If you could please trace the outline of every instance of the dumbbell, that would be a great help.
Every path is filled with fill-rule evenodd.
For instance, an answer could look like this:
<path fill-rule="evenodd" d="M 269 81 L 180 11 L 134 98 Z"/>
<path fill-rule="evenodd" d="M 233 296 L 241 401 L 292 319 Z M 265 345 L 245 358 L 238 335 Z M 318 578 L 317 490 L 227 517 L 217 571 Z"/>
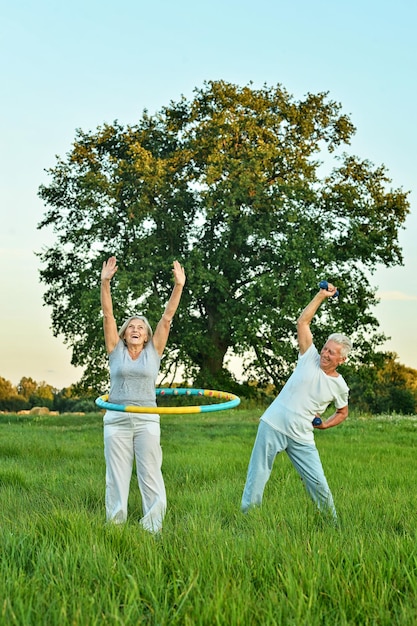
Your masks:
<path fill-rule="evenodd" d="M 319 284 L 320 289 L 324 289 L 327 290 L 328 288 L 328 284 L 329 284 L 327 280 L 322 280 Z M 337 290 L 335 294 L 332 296 L 330 297 L 335 298 L 339 296 L 339 290 Z"/>

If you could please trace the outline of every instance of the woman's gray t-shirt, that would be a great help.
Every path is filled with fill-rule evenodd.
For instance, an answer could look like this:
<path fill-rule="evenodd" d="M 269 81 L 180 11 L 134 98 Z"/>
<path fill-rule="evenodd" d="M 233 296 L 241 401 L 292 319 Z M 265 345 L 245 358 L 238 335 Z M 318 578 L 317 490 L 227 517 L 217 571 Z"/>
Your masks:
<path fill-rule="evenodd" d="M 149 341 L 137 359 L 132 359 L 123 341 L 121 339 L 109 355 L 110 377 L 110 385 L 109 402 L 116 404 L 149 407 L 157 407 L 155 388 L 160 366 L 160 357 L 156 350 L 152 340 Z M 159 414 L 142 414 L 113 411 L 106 411 L 104 418 L 105 424 L 123 421 L 129 416 L 135 416 L 152 421 L 159 421 Z"/>

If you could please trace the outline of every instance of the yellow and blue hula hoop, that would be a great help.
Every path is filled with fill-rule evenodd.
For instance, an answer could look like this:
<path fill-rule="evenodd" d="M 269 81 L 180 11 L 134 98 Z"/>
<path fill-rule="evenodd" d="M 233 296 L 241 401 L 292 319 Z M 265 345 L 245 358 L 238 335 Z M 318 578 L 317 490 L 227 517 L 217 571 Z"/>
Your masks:
<path fill-rule="evenodd" d="M 224 401 L 211 404 L 189 406 L 167 407 L 145 407 L 134 405 L 121 405 L 108 402 L 108 393 L 98 397 L 95 402 L 97 406 L 103 409 L 133 413 L 181 414 L 202 413 L 220 411 L 234 408 L 240 404 L 240 399 L 237 395 L 227 392 L 213 390 L 192 388 L 156 388 L 156 396 L 166 397 L 169 396 L 192 396 L 207 397 Z"/>

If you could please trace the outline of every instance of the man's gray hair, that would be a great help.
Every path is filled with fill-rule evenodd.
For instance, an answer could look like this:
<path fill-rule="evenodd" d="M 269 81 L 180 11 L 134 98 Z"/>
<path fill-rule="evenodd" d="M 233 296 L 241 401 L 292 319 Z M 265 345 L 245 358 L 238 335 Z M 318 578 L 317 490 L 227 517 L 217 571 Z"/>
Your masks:
<path fill-rule="evenodd" d="M 125 332 L 130 322 L 135 319 L 142 320 L 144 323 L 147 331 L 148 339 L 149 340 L 153 337 L 153 333 L 152 329 L 146 317 L 142 315 L 138 314 L 139 315 L 133 315 L 128 318 L 123 324 L 120 328 L 118 332 L 120 339 L 124 340 L 124 338 Z"/>
<path fill-rule="evenodd" d="M 352 348 L 352 343 L 350 339 L 346 335 L 339 333 L 332 333 L 328 338 L 328 340 L 331 340 L 341 345 L 341 356 L 345 358 L 347 357 Z"/>

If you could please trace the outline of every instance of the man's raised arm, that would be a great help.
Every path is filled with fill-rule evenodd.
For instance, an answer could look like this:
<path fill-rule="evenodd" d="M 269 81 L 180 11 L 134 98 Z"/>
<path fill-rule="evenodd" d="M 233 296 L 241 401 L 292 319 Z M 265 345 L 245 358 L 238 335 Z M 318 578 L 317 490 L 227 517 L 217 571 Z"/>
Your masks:
<path fill-rule="evenodd" d="M 327 298 L 334 296 L 337 290 L 336 287 L 329 283 L 327 289 L 321 289 L 314 297 L 301 313 L 297 321 L 297 338 L 300 354 L 304 354 L 312 344 L 313 339 L 310 327 L 311 322 L 315 314 L 322 303 Z"/>

